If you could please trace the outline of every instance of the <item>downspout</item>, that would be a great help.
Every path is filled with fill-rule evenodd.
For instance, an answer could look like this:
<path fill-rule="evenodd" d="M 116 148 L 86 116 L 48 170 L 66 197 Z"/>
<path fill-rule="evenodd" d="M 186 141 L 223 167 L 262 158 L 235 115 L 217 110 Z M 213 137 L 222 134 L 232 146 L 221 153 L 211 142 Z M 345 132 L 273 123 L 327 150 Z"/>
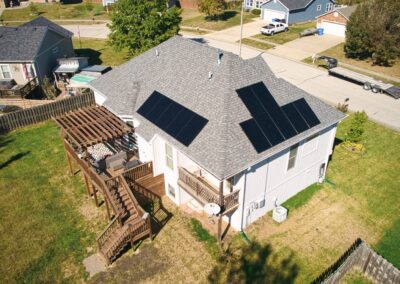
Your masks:
<path fill-rule="evenodd" d="M 247 176 L 247 169 L 244 176 L 244 186 L 243 190 L 242 205 L 242 209 L 241 224 L 240 229 L 241 227 L 241 232 L 243 232 L 243 223 L 244 215 L 245 199 L 246 192 Z"/>

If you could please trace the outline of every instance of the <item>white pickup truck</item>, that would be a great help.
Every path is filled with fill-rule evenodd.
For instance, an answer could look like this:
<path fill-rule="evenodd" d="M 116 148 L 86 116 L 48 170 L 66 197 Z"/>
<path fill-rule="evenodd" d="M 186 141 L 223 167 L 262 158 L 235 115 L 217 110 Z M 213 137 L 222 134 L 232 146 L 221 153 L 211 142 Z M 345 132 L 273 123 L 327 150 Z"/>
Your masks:
<path fill-rule="evenodd" d="M 273 35 L 276 33 L 282 32 L 284 31 L 288 31 L 288 25 L 284 23 L 271 23 L 265 26 L 260 29 L 260 32 L 265 35 Z"/>

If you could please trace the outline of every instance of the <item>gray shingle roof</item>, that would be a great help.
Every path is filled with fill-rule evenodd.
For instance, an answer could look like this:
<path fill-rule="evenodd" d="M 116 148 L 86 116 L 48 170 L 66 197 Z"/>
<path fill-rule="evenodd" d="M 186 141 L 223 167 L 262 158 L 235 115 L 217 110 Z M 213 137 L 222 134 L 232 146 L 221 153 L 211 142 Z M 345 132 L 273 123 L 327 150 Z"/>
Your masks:
<path fill-rule="evenodd" d="M 313 134 L 334 124 L 344 118 L 343 114 L 293 85 L 281 79 L 276 78 L 261 56 L 256 57 L 248 60 L 244 60 L 229 52 L 224 52 L 219 66 L 217 62 L 217 49 L 177 36 L 142 54 L 90 83 L 94 89 L 107 97 L 104 105 L 118 115 L 133 115 L 140 123 L 135 132 L 148 141 L 157 133 L 204 168 L 220 179 L 229 177 L 258 162 L 264 160 Z M 258 154 L 238 124 L 252 117 L 235 90 L 262 80 L 280 106 L 300 98 L 304 97 L 320 120 L 321 124 L 265 151 Z M 209 120 L 205 127 L 190 145 L 186 147 L 144 118 L 135 112 L 155 90 L 174 100 Z M 210 70 L 213 74 L 211 80 L 207 79 Z"/>
<path fill-rule="evenodd" d="M 40 46 L 42 41 L 46 34 L 48 29 L 47 27 L 6 27 L 2 26 L 0 29 L 0 61 L 30 61 L 34 59 Z"/>
<path fill-rule="evenodd" d="M 70 31 L 51 21 L 43 17 L 38 17 L 26 23 L 21 26 L 31 26 L 40 27 L 38 26 L 48 27 L 52 30 L 66 37 L 72 37 L 73 35 L 74 34 Z"/>
<path fill-rule="evenodd" d="M 39 17 L 18 27 L 10 27 L 0 26 L 0 61 L 30 61 L 34 59 L 46 34 L 49 29 L 66 37 L 70 37 L 74 34 L 56 24 L 42 17 Z"/>
<path fill-rule="evenodd" d="M 337 11 L 338 12 L 343 15 L 346 19 L 349 19 L 352 13 L 356 10 L 357 6 L 358 5 L 352 5 L 354 6 L 349 6 L 342 8 L 338 8 Z"/>
<path fill-rule="evenodd" d="M 315 0 L 279 0 L 281 3 L 289 9 L 289 11 L 301 9 L 305 8 Z M 274 0 L 270 0 L 265 3 L 272 1 Z"/>

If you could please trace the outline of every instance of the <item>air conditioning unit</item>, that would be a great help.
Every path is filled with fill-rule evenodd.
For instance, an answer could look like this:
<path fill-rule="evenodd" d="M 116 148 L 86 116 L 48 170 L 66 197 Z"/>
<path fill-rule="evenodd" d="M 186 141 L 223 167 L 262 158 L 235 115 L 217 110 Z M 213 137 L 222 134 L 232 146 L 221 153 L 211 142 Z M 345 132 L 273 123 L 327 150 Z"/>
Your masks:
<path fill-rule="evenodd" d="M 273 210 L 273 220 L 279 223 L 281 223 L 286 220 L 287 216 L 287 209 L 281 206 L 276 206 Z"/>

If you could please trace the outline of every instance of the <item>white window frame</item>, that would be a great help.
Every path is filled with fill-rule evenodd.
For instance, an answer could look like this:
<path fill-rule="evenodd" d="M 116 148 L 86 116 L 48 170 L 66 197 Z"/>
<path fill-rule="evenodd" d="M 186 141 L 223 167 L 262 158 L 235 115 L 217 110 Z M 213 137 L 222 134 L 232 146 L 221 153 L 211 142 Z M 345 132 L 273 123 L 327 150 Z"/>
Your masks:
<path fill-rule="evenodd" d="M 0 64 L 0 79 L 12 79 L 12 75 L 10 65 L 8 64 Z M 4 73 L 9 73 L 9 76 L 11 77 L 6 77 L 5 78 Z M 7 71 L 3 71 L 3 67 L 5 67 L 9 70 Z"/>
<path fill-rule="evenodd" d="M 298 152 L 299 144 L 298 143 L 290 147 L 288 158 L 287 169 L 287 171 L 289 171 L 296 167 L 296 163 Z"/>
<path fill-rule="evenodd" d="M 261 7 L 262 1 L 255 1 L 255 7 L 258 9 L 262 8 Z"/>
<path fill-rule="evenodd" d="M 317 11 L 321 11 L 322 9 L 322 5 L 320 4 L 318 5 L 317 5 L 316 9 Z"/>
<path fill-rule="evenodd" d="M 168 169 L 174 170 L 174 163 L 173 154 L 173 150 L 172 146 L 167 143 L 165 143 L 165 163 Z"/>
<path fill-rule="evenodd" d="M 329 11 L 333 10 L 333 3 L 330 2 L 326 4 L 326 7 L 325 12 L 329 12 Z"/>
<path fill-rule="evenodd" d="M 175 187 L 168 183 L 167 187 L 168 189 L 168 194 L 169 196 L 174 198 L 175 200 L 176 196 L 176 191 Z"/>
<path fill-rule="evenodd" d="M 246 7 L 253 7 L 253 0 L 246 0 L 246 4 L 245 2 Z"/>

